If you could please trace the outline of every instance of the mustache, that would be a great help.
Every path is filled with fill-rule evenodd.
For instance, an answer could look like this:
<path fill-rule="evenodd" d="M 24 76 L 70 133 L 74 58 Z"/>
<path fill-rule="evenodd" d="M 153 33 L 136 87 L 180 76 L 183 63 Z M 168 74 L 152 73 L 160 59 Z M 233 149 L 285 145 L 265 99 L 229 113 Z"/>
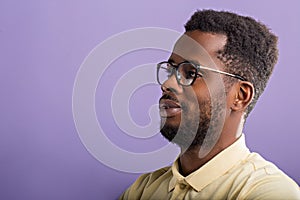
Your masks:
<path fill-rule="evenodd" d="M 165 99 L 171 100 L 175 102 L 179 103 L 178 99 L 174 96 L 169 94 L 163 94 L 163 95 L 160 99 L 160 100 Z"/>

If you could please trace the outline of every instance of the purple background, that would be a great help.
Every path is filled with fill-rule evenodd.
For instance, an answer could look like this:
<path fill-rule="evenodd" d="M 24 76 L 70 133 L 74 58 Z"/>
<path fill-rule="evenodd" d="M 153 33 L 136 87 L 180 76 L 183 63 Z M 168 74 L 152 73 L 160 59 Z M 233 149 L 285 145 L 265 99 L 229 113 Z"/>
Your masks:
<path fill-rule="evenodd" d="M 252 16 L 266 23 L 279 37 L 280 59 L 269 85 L 247 122 L 245 131 L 249 147 L 277 165 L 300 184 L 299 138 L 299 123 L 300 99 L 299 90 L 297 86 L 300 70 L 296 63 L 299 58 L 300 40 L 299 10 L 300 6 L 298 0 L 282 1 L 278 2 L 273 0 L 263 1 L 258 0 L 244 1 L 225 0 L 221 1 L 117 1 L 86 1 L 30 0 L 26 1 L 0 0 L 0 90 L 1 94 L 0 105 L 0 199 L 89 199 L 115 199 L 139 175 L 120 172 L 105 166 L 91 156 L 80 141 L 73 121 L 72 110 L 72 90 L 77 71 L 87 54 L 99 43 L 108 37 L 125 30 L 140 27 L 154 26 L 168 28 L 182 32 L 184 23 L 196 9 L 205 8 L 225 9 Z M 111 120 L 111 111 L 104 106 L 109 100 L 111 86 L 108 84 L 97 89 L 96 97 L 99 120 L 111 134 L 107 136 L 117 144 L 130 150 L 147 152 L 165 144 L 159 135 L 150 142 L 127 139 Z M 156 102 L 159 96 L 159 89 L 152 86 L 139 89 L 134 95 L 129 108 L 138 124 L 148 124 L 147 114 L 148 107 Z M 156 62 L 167 57 L 167 54 L 149 50 L 137 52 L 121 58 L 117 62 L 122 62 L 129 66 L 143 63 Z M 112 73 L 118 73 L 119 69 L 112 67 Z"/>

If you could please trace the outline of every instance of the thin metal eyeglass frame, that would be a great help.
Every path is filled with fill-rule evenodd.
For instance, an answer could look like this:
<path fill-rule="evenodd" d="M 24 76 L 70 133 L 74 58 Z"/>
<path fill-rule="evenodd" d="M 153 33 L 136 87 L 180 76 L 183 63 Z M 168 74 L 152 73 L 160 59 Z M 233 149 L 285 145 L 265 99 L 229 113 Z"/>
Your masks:
<path fill-rule="evenodd" d="M 164 83 L 160 83 L 159 78 L 159 71 L 161 67 L 161 65 L 167 63 L 165 64 L 170 64 L 171 66 L 175 68 L 176 72 L 176 79 L 178 83 L 179 84 L 183 86 L 188 86 L 192 85 L 197 78 L 199 76 L 196 76 L 194 77 L 192 82 L 188 85 L 183 85 L 185 84 L 180 83 L 180 81 L 178 77 L 178 69 L 180 65 L 185 64 L 190 64 L 194 67 L 195 67 L 197 75 L 201 75 L 199 73 L 200 69 L 202 69 L 225 75 L 230 76 L 234 78 L 236 78 L 242 81 L 247 81 L 246 79 L 239 75 L 233 74 L 219 70 L 214 69 L 197 64 L 194 63 L 189 61 L 184 61 L 180 63 L 177 65 L 175 65 L 167 61 L 164 61 L 157 64 L 157 82 L 161 85 Z"/>

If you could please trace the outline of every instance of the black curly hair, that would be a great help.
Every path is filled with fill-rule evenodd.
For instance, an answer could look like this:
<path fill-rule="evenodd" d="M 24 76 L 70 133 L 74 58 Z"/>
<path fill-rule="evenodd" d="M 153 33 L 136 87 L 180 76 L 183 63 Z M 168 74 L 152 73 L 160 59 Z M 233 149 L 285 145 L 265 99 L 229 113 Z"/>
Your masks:
<path fill-rule="evenodd" d="M 197 30 L 205 32 L 227 35 L 227 42 L 224 47 L 225 48 L 218 53 L 218 57 L 225 65 L 225 70 L 230 73 L 237 74 L 243 77 L 254 85 L 255 93 L 253 100 L 246 110 L 245 117 L 246 118 L 253 108 L 259 97 L 263 92 L 266 86 L 268 80 L 278 59 L 277 37 L 263 24 L 250 17 L 242 16 L 226 11 L 204 10 L 199 10 L 194 13 L 190 19 L 185 25 L 185 31 L 192 31 Z"/>

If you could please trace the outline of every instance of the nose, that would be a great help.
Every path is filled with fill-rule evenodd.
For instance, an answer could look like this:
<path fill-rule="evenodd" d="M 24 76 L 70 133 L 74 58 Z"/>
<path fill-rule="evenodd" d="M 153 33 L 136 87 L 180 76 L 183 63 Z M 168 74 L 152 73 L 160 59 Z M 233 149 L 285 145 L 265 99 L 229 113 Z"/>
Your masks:
<path fill-rule="evenodd" d="M 175 73 L 173 73 L 173 75 L 164 82 L 161 86 L 162 93 L 163 92 L 174 92 L 175 94 L 180 93 L 181 93 L 183 88 L 182 87 L 182 86 L 178 84 Z"/>

